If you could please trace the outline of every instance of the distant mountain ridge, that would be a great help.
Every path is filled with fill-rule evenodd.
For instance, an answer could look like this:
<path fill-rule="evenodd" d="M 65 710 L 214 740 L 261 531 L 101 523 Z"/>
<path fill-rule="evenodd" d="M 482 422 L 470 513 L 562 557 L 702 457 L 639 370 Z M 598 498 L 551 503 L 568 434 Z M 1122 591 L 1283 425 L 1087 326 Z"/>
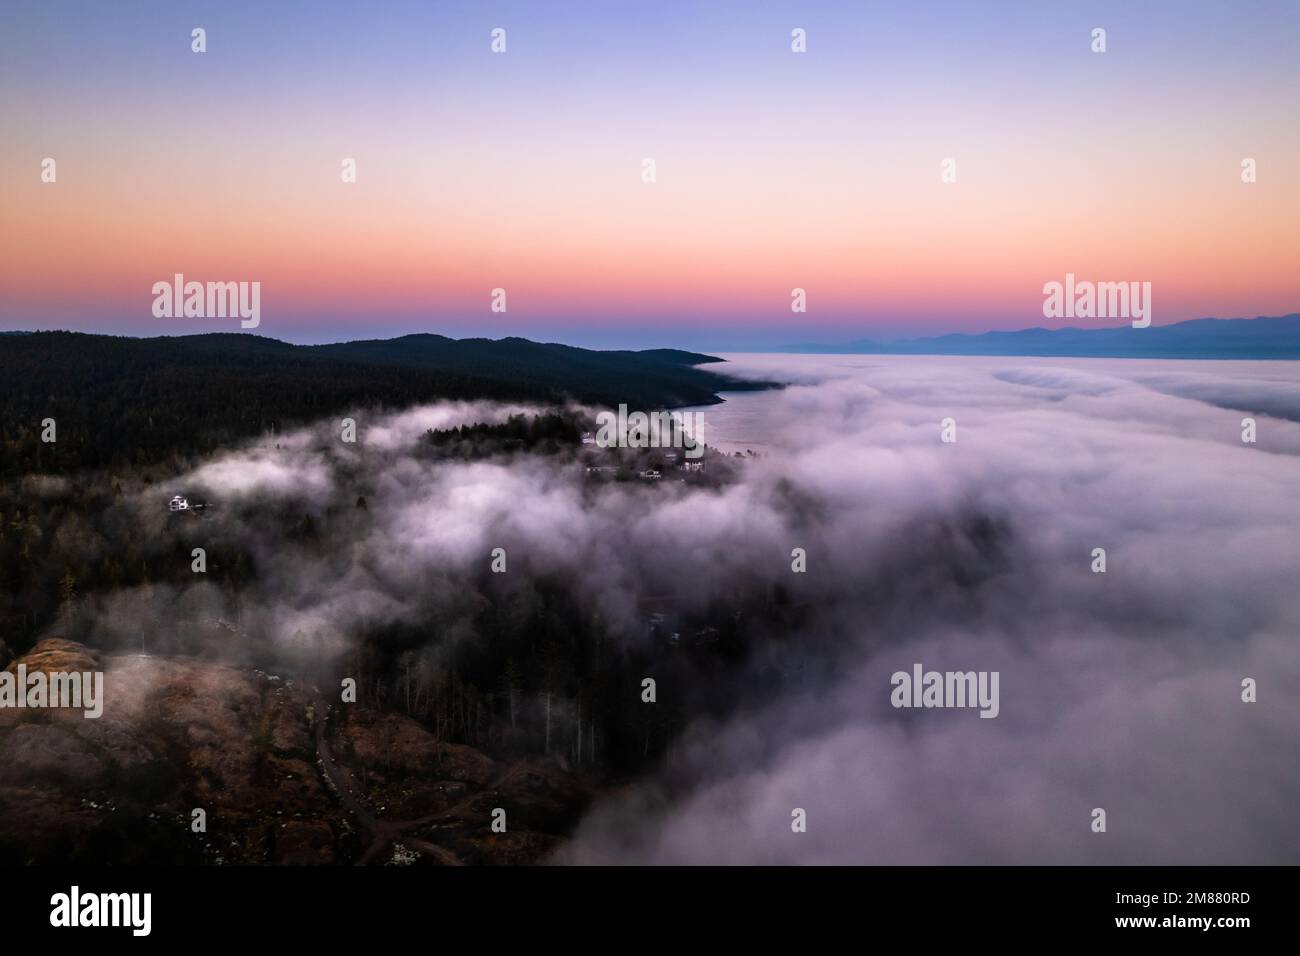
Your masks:
<path fill-rule="evenodd" d="M 1300 359 L 1300 312 L 1282 316 L 1231 319 L 1205 318 L 1139 329 L 1129 325 L 1101 328 L 1032 328 L 1015 331 L 993 331 L 976 334 L 956 333 L 939 336 L 882 342 L 861 340 L 835 345 L 805 343 L 786 347 L 786 352 L 834 354 L 898 354 L 1201 359 Z"/>

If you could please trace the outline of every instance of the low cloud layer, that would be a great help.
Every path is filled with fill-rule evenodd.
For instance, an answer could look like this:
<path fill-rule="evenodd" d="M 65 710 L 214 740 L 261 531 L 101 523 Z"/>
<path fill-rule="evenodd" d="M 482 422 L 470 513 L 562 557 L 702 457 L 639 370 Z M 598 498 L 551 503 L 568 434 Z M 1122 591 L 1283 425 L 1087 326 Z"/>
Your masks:
<path fill-rule="evenodd" d="M 1297 863 L 1296 818 L 1300 768 L 1291 757 L 1300 728 L 1300 601 L 1295 584 L 1300 561 L 1293 488 L 1300 487 L 1300 427 L 1259 412 L 1259 444 L 1241 444 L 1241 414 L 1182 397 L 1233 395 L 1233 407 L 1274 409 L 1281 395 L 1295 395 L 1296 366 L 1204 364 L 1190 378 L 1173 363 L 1052 363 L 997 360 L 908 360 L 856 363 L 817 358 L 791 370 L 791 378 L 823 377 L 819 384 L 761 398 L 777 450 L 751 469 L 750 483 L 762 486 L 783 477 L 819 504 L 821 520 L 794 532 L 809 549 L 808 586 L 835 651 L 816 679 L 719 726 L 694 727 L 673 770 L 594 811 L 561 859 L 579 862 L 730 863 Z M 917 662 L 938 670 L 999 670 L 1002 713 L 991 721 L 971 711 L 896 711 L 889 706 L 890 675 Z M 981 538 L 958 534 L 936 550 L 933 527 L 961 528 L 974 516 L 987 516 L 997 530 L 984 553 L 967 553 Z M 957 421 L 958 443 L 940 444 L 939 420 Z M 1241 702 L 1243 677 L 1259 682 L 1259 703 Z M 1090 572 L 1094 547 L 1107 549 L 1108 573 Z M 791 832 L 792 809 L 807 811 L 807 833 Z M 1091 832 L 1092 811 L 1107 810 L 1107 833 Z M 1160 392 L 1134 378 L 1159 372 Z M 745 518 L 737 515 L 735 546 L 743 548 Z"/>
<path fill-rule="evenodd" d="M 97 599 L 97 640 L 130 647 L 143 617 L 231 620 L 289 661 L 343 659 L 362 624 L 430 622 L 427 654 L 471 637 L 459 582 L 485 569 L 492 547 L 507 548 L 511 574 L 561 577 L 622 641 L 644 640 L 637 599 L 670 594 L 682 612 L 701 611 L 728 589 L 780 584 L 808 611 L 805 629 L 776 654 L 754 662 L 753 688 L 727 717 L 688 726 L 664 771 L 641 778 L 592 809 L 558 860 L 570 862 L 747 863 L 1300 863 L 1296 823 L 1300 768 L 1293 755 L 1300 726 L 1300 537 L 1296 533 L 1300 428 L 1283 407 L 1300 393 L 1294 364 L 1198 363 L 1191 380 L 1170 363 L 840 357 L 749 361 L 755 373 L 800 382 L 782 391 L 745 395 L 705 415 L 708 442 L 758 436 L 762 449 L 725 488 L 587 482 L 582 471 L 525 455 L 473 462 L 440 461 L 413 453 L 425 428 L 504 419 L 513 409 L 497 405 L 442 405 L 376 419 L 358 416 L 358 444 L 340 443 L 338 422 L 260 442 L 207 463 L 175 482 L 176 490 L 213 501 L 203 533 L 253 550 L 259 571 L 236 609 L 212 587 L 125 591 Z M 936 670 L 999 670 L 1000 716 L 980 720 L 976 711 L 893 710 L 889 675 L 917 662 Z M 351 509 L 349 522 L 323 553 L 267 533 L 257 513 L 270 500 L 305 512 Z M 137 534 L 159 534 L 167 519 L 156 487 L 136 499 Z M 1241 412 L 1217 406 L 1257 408 L 1259 443 L 1241 443 Z M 790 573 L 790 550 L 807 549 L 807 574 Z M 1108 833 L 1090 832 L 1092 808 L 1107 809 Z M 1259 703 L 1240 701 L 1242 678 L 1258 681 Z M 940 420 L 956 419 L 958 442 L 940 442 Z M 1108 573 L 1091 573 L 1091 551 L 1106 548 Z M 791 833 L 791 809 L 807 810 L 807 833 Z"/>

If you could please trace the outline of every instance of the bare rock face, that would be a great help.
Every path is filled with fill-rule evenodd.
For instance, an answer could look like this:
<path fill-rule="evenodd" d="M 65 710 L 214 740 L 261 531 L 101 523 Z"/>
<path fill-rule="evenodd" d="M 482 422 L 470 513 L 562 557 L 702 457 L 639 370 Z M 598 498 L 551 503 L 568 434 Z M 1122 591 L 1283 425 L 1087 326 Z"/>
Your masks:
<path fill-rule="evenodd" d="M 360 708 L 348 710 L 347 718 L 340 731 L 340 738 L 347 743 L 361 763 L 369 767 L 383 768 L 393 774 L 405 776 L 423 776 L 465 781 L 481 787 L 489 783 L 496 772 L 496 764 L 481 752 L 470 747 L 440 742 L 421 725 L 405 715 Z"/>
<path fill-rule="evenodd" d="M 0 828 L 0 861 L 71 862 L 264 862 L 286 820 L 294 814 L 324 816 L 337 812 L 314 768 L 305 696 L 252 671 L 205 662 L 134 655 L 101 656 L 84 646 L 62 639 L 47 639 L 8 667 L 13 673 L 21 662 L 31 671 L 104 671 L 103 714 L 94 719 L 75 709 L 0 709 L 0 814 L 33 814 L 25 805 L 54 798 L 53 807 L 78 806 L 76 815 L 59 811 L 67 826 L 57 839 L 46 839 L 44 825 L 56 829 L 48 814 L 36 814 L 42 824 L 33 831 L 10 825 Z M 194 810 L 204 811 L 206 829 L 194 832 Z"/>
<path fill-rule="evenodd" d="M 335 838 L 331 828 L 322 821 L 292 821 L 284 827 L 277 839 L 275 862 L 281 865 L 323 865 L 335 862 L 334 844 Z"/>
<path fill-rule="evenodd" d="M 11 654 L 5 669 L 16 674 L 18 663 L 25 663 L 28 674 L 36 671 L 53 672 L 82 672 L 98 670 L 99 661 L 98 653 L 76 642 L 60 638 L 47 638 L 37 643 L 22 659 L 13 659 Z M 9 652 L 6 645 L 4 652 Z"/>
<path fill-rule="evenodd" d="M 328 767 L 317 747 L 318 696 L 311 690 L 283 677 L 208 661 L 127 654 L 103 655 L 74 642 L 52 637 L 6 667 L 25 664 L 28 672 L 104 672 L 103 715 L 93 720 L 75 708 L 0 708 L 0 864 L 270 863 L 292 865 L 401 861 L 423 863 L 535 862 L 544 857 L 590 796 L 590 788 L 552 766 L 527 762 L 500 764 L 474 748 L 440 741 L 424 726 L 406 715 L 351 706 L 332 706 L 326 732 L 332 754 Z M 499 835 L 490 829 L 492 807 L 509 806 L 510 831 Z M 198 809 L 205 827 L 195 831 Z"/>
<path fill-rule="evenodd" d="M 15 726 L 7 739 L 0 768 L 0 782 L 21 783 L 27 777 L 65 783 L 71 786 L 88 786 L 101 779 L 106 769 L 104 761 L 84 739 L 67 729 L 49 722 L 28 721 Z"/>
<path fill-rule="evenodd" d="M 84 719 L 83 711 L 64 708 L 25 709 L 0 708 L 0 733 L 5 733 L 5 747 L 0 752 L 0 786 L 20 784 L 30 780 L 46 781 L 73 787 L 90 785 L 102 776 L 106 768 L 105 760 L 93 743 L 94 733 L 83 734 L 79 725 Z M 38 672 L 50 673 L 93 672 L 99 668 L 98 655 L 81 645 L 64 639 L 52 638 L 38 643 L 27 655 L 10 661 L 4 671 L 17 678 L 20 663 L 28 675 Z"/>

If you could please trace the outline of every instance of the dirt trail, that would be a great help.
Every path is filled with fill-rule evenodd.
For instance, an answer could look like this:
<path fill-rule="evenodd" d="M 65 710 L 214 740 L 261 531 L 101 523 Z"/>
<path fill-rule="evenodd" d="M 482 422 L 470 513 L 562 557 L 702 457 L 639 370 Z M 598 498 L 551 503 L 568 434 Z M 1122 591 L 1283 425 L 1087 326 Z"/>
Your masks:
<path fill-rule="evenodd" d="M 477 793 L 445 810 L 419 818 L 403 820 L 382 820 L 370 807 L 366 799 L 354 786 L 350 774 L 342 768 L 334 758 L 328 739 L 328 722 L 334 708 L 325 702 L 318 690 L 313 689 L 315 745 L 318 764 L 329 786 L 344 807 L 353 814 L 372 839 L 356 865 L 365 865 L 373 862 L 399 839 L 405 845 L 428 855 L 443 865 L 465 865 L 454 853 L 427 840 L 407 835 L 408 831 L 443 820 L 451 820 L 468 808 L 482 793 Z M 516 761 L 485 789 L 494 790 L 511 780 L 523 769 L 523 761 Z"/>

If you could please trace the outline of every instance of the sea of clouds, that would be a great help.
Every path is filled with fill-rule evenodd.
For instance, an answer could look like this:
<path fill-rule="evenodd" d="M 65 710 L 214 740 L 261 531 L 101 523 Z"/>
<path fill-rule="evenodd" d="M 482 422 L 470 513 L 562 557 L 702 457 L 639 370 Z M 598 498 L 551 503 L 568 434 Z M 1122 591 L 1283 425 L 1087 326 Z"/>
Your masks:
<path fill-rule="evenodd" d="M 646 640 L 637 597 L 672 594 L 682 612 L 698 611 L 733 586 L 778 582 L 810 610 L 806 630 L 783 643 L 778 662 L 800 676 L 782 684 L 759 680 L 728 716 L 687 727 L 670 764 L 594 805 L 556 861 L 583 863 L 1300 863 L 1300 761 L 1295 760 L 1300 728 L 1300 368 L 1293 363 L 1178 363 L 906 357 L 798 357 L 738 358 L 735 369 L 795 382 L 783 391 L 734 396 L 706 419 L 706 442 L 742 419 L 764 448 L 722 489 L 696 489 L 675 482 L 592 484 L 582 471 L 525 455 L 474 462 L 440 461 L 414 452 L 425 428 L 503 419 L 519 407 L 459 402 L 359 420 L 357 444 L 341 443 L 336 420 L 230 451 L 177 478 L 176 488 L 214 502 L 204 533 L 254 550 L 259 572 L 238 607 L 241 626 L 292 659 L 346 656 L 361 625 L 430 622 L 427 656 L 473 636 L 460 582 L 486 568 L 492 548 L 506 547 L 511 575 L 562 577 L 622 640 Z M 893 710 L 890 675 L 917 662 L 929 669 L 1000 671 L 1000 716 L 988 720 L 973 710 Z M 97 600 L 99 640 L 129 645 L 142 616 L 230 618 L 228 597 L 201 583 L 180 590 L 124 591 Z M 328 549 L 270 534 L 249 506 L 272 500 L 306 512 L 339 509 Z M 163 533 L 157 488 L 138 492 L 137 534 Z M 1258 443 L 1241 443 L 1241 419 L 1257 417 Z M 790 550 L 807 550 L 807 573 L 791 573 Z M 1258 703 L 1241 702 L 1241 680 L 1258 681 Z M 940 442 L 940 421 L 955 418 L 958 441 Z M 1108 572 L 1092 574 L 1092 550 L 1106 548 Z M 792 809 L 806 810 L 807 832 L 791 832 Z M 1096 807 L 1107 810 L 1107 833 L 1090 831 Z"/>
<path fill-rule="evenodd" d="M 843 648 L 818 682 L 718 726 L 696 728 L 674 770 L 591 813 L 562 859 L 581 862 L 734 863 L 1296 863 L 1300 858 L 1296 819 L 1300 763 L 1290 758 L 1300 733 L 1300 510 L 1294 493 L 1300 486 L 1300 369 L 1293 364 L 1079 362 L 991 359 L 783 359 L 749 360 L 759 375 L 783 368 L 806 384 L 762 399 L 777 450 L 751 468 L 747 483 L 763 489 L 784 478 L 822 506 L 807 530 L 810 589 L 833 613 L 821 617 Z M 1000 670 L 1001 714 L 991 721 L 972 711 L 898 711 L 888 707 L 889 675 L 918 662 L 937 670 Z M 998 530 L 992 537 L 955 533 L 974 515 L 988 515 Z M 1242 411 L 1257 417 L 1258 443 L 1241 443 Z M 1095 546 L 1108 551 L 1108 573 L 1092 574 L 1089 557 Z M 1259 703 L 1241 702 L 1242 678 L 1258 681 Z M 957 421 L 957 443 L 938 441 L 945 416 Z M 1107 810 L 1107 833 L 1091 832 L 1091 810 Z M 807 832 L 791 832 L 792 808 L 806 810 Z M 936 548 L 934 522 L 949 530 Z"/>

